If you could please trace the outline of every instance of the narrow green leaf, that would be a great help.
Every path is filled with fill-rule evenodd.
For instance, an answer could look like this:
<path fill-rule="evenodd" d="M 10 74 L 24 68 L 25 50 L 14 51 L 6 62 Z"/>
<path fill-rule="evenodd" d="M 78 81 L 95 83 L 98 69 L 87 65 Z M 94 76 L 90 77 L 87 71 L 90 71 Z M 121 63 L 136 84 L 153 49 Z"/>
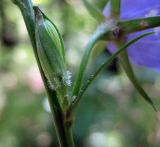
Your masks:
<path fill-rule="evenodd" d="M 78 74 L 75 81 L 74 82 L 73 90 L 72 92 L 72 96 L 76 96 L 78 93 L 80 89 L 83 78 L 84 77 L 84 73 L 86 69 L 87 64 L 89 59 L 90 54 L 92 50 L 92 49 L 98 40 L 99 39 L 99 35 L 93 35 L 90 40 L 86 47 L 82 57 L 81 62 L 79 69 Z"/>
<path fill-rule="evenodd" d="M 95 0 L 94 1 L 94 5 L 96 5 L 100 10 L 100 11 L 104 12 L 103 11 L 109 0 L 97 0 L 99 1 Z"/>
<path fill-rule="evenodd" d="M 72 107 L 69 109 L 75 109 L 79 103 L 79 102 L 81 99 L 81 98 L 89 86 L 95 79 L 103 69 L 107 66 L 121 53 L 125 51 L 125 49 L 129 48 L 128 47 L 136 42 L 142 38 L 151 34 L 153 34 L 153 32 L 149 32 L 151 33 L 146 33 L 132 40 L 125 44 L 112 55 L 108 58 L 107 59 L 103 64 L 102 63 L 91 77 L 90 75 L 90 77 L 84 85 L 82 86 L 80 91 L 77 97 L 76 96 L 72 103 L 70 107 Z"/>
<path fill-rule="evenodd" d="M 104 21 L 106 18 L 98 8 L 89 2 L 87 1 L 89 0 L 82 0 L 89 13 L 97 20 L 100 22 Z"/>
<path fill-rule="evenodd" d="M 88 63 L 91 52 L 94 46 L 97 42 L 97 41 L 102 40 L 110 39 L 110 35 L 112 37 L 113 32 L 114 30 L 113 28 L 117 29 L 116 28 L 115 26 L 117 25 L 116 22 L 115 22 L 111 20 L 112 21 L 105 22 L 100 25 L 97 29 L 95 33 L 91 36 L 89 41 L 86 47 L 82 57 L 81 62 L 79 69 L 78 74 L 75 81 L 74 80 L 74 84 L 72 92 L 72 96 L 77 96 L 78 93 L 80 89 L 84 75 L 86 68 L 86 67 Z"/>
<path fill-rule="evenodd" d="M 125 34 L 131 33 L 139 31 L 144 30 L 151 28 L 157 27 L 160 26 L 160 16 L 154 16 L 156 17 L 151 17 L 136 19 L 131 20 L 121 21 L 119 23 L 123 30 Z"/>
<path fill-rule="evenodd" d="M 134 73 L 131 65 L 129 61 L 128 54 L 125 50 L 120 56 L 120 62 L 127 75 L 129 79 L 133 85 L 137 90 L 139 93 L 145 100 L 147 102 L 153 107 L 156 112 L 157 110 L 153 103 L 151 99 L 145 91 L 141 86 L 138 81 Z"/>

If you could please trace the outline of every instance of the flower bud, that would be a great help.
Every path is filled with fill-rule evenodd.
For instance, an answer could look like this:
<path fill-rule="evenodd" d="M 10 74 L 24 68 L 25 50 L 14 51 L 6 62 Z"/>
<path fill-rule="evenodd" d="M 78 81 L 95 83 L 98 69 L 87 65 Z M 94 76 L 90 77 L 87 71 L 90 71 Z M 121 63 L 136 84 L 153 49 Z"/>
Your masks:
<path fill-rule="evenodd" d="M 66 87 L 66 86 L 70 84 L 70 82 L 68 78 L 65 62 L 64 46 L 63 43 L 62 38 L 56 27 L 41 11 L 38 7 L 34 7 L 36 23 L 35 30 L 36 41 L 37 51 L 38 57 L 44 73 L 48 81 L 50 87 L 58 92 L 58 94 L 65 96 L 64 95 Z"/>

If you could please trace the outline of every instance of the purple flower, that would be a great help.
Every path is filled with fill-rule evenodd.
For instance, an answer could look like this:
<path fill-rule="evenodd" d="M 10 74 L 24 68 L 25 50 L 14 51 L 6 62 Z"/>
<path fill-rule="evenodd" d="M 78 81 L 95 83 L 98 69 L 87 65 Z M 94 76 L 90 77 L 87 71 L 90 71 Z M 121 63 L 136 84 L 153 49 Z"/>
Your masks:
<path fill-rule="evenodd" d="M 150 29 L 143 31 L 138 32 L 130 34 L 127 36 L 127 40 L 130 40 L 144 33 L 153 31 L 156 33 L 155 34 L 148 36 L 142 39 L 136 43 L 132 45 L 128 48 L 128 53 L 131 64 L 132 63 L 136 65 L 139 65 L 152 68 L 158 70 L 160 70 L 160 27 L 155 27 L 157 28 Z M 133 1 L 125 0 L 121 0 L 121 14 L 120 18 L 123 20 L 127 20 L 131 19 L 148 17 L 160 15 L 160 1 L 158 0 L 131 0 Z M 110 12 L 110 6 L 109 4 L 105 6 L 104 13 L 107 16 L 109 16 Z M 114 44 L 110 43 L 108 46 L 108 49 L 112 52 L 114 52 L 116 50 L 116 46 Z"/>

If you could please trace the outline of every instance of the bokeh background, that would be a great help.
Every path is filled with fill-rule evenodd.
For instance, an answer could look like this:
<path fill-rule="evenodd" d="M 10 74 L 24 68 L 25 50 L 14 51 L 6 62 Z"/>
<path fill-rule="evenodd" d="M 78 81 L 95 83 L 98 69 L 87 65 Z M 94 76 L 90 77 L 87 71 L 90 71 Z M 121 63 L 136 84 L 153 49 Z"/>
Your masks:
<path fill-rule="evenodd" d="M 9 0 L 0 0 L 0 58 L 0 147 L 58 147 L 52 119 L 45 92 L 33 53 L 30 41 L 19 9 Z M 119 65 L 116 59 L 110 67 L 106 68 L 88 90 L 79 106 L 78 112 L 74 127 L 74 137 L 77 147 L 160 147 L 160 112 L 156 112 L 146 103 L 132 86 L 125 74 Z M 69 69 L 73 74 L 72 80 L 74 79 L 83 51 L 85 45 L 98 24 L 95 19 L 91 17 L 80 0 L 33 0 L 34 4 L 39 6 L 58 27 L 64 39 L 66 50 L 66 56 L 68 63 Z M 160 109 L 160 74 L 147 68 L 133 66 L 139 80 L 148 93 L 152 98 L 155 103 L 159 111 Z M 87 71 L 86 79 L 96 68 L 109 54 L 105 47 L 104 42 L 100 42 L 95 48 L 91 58 L 91 61 Z M 106 0 L 91 0 L 102 10 Z"/>

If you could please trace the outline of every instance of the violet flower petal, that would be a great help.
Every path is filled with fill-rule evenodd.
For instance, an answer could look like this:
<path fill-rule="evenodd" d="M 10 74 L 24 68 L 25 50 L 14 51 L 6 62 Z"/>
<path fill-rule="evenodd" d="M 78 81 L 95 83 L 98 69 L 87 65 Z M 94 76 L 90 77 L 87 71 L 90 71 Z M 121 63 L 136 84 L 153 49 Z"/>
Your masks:
<path fill-rule="evenodd" d="M 136 37 L 144 33 L 153 31 L 156 33 L 155 34 L 148 36 L 142 39 L 136 43 L 132 45 L 128 48 L 128 53 L 130 61 L 134 64 L 143 66 L 153 68 L 157 70 L 160 70 L 160 27 L 155 27 L 157 28 L 150 29 L 143 31 L 138 32 L 130 34 L 127 37 L 127 41 L 131 40 Z M 130 1 L 126 0 L 121 0 L 122 4 L 121 5 L 121 19 L 126 20 L 138 18 L 148 17 L 160 15 L 160 1 L 158 0 L 134 0 Z M 104 13 L 107 17 L 110 14 L 109 9 L 110 11 L 110 7 L 109 4 L 105 6 Z M 113 53 L 116 49 L 115 45 L 111 43 L 108 46 L 109 50 Z"/>

